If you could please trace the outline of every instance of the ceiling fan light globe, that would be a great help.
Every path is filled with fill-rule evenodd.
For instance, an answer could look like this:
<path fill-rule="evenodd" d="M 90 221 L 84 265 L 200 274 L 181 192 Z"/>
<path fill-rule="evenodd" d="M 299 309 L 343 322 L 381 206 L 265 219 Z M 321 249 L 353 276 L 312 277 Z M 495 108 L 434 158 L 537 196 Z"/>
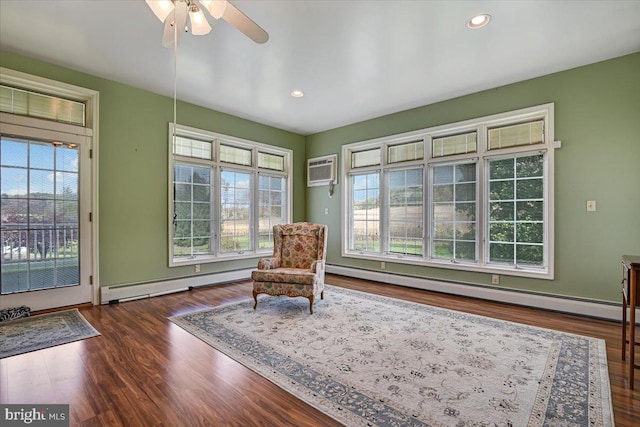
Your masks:
<path fill-rule="evenodd" d="M 191 25 L 191 30 L 194 35 L 203 35 L 207 34 L 211 31 L 211 27 L 207 21 L 205 15 L 200 9 L 196 11 L 192 11 L 189 13 Z"/>
<path fill-rule="evenodd" d="M 208 10 L 211 15 L 212 16 L 216 19 L 220 19 L 224 14 L 225 10 L 226 10 L 227 2 L 226 0 L 212 0 L 208 6 Z"/>
<path fill-rule="evenodd" d="M 164 22 L 167 16 L 173 11 L 174 7 L 174 3 L 170 0 L 146 0 L 147 4 L 161 22 Z"/>

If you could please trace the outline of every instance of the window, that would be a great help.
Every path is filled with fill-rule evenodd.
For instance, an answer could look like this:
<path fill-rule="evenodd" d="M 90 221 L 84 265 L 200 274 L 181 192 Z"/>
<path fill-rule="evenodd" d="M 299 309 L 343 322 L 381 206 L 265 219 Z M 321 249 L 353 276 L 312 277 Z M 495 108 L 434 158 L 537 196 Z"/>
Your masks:
<path fill-rule="evenodd" d="M 352 168 L 357 168 L 375 165 L 379 165 L 381 162 L 380 156 L 381 154 L 380 148 L 377 148 L 369 150 L 356 152 L 351 152 L 351 160 Z"/>
<path fill-rule="evenodd" d="M 379 171 L 365 174 L 356 174 L 351 177 L 351 186 L 352 190 L 351 194 L 352 206 L 350 231 L 351 229 L 350 249 L 360 252 L 380 252 L 380 176 Z"/>
<path fill-rule="evenodd" d="M 251 219 L 252 191 L 252 173 L 230 170 L 223 170 L 221 173 L 221 195 L 220 199 L 221 211 L 221 238 L 220 249 L 222 253 L 243 253 L 248 250 L 252 249 L 251 234 Z"/>
<path fill-rule="evenodd" d="M 422 168 L 401 170 L 392 170 L 388 173 L 389 215 L 388 252 L 399 255 L 423 255 L 423 249 L 423 172 Z"/>
<path fill-rule="evenodd" d="M 530 122 L 497 127 L 489 130 L 488 135 L 488 149 L 493 150 L 517 146 L 540 144 L 544 142 L 544 122 L 540 120 Z"/>
<path fill-rule="evenodd" d="M 259 242 L 258 249 L 262 249 L 273 248 L 273 226 L 285 223 L 286 203 L 286 184 L 287 180 L 283 177 L 266 174 L 260 174 L 259 179 Z"/>
<path fill-rule="evenodd" d="M 211 252 L 211 231 L 210 227 L 212 202 L 211 197 L 211 168 L 187 164 L 174 164 L 174 208 L 173 223 L 174 227 L 173 244 L 173 251 L 175 256 L 193 256 L 199 254 L 207 254 Z"/>
<path fill-rule="evenodd" d="M 212 143 L 209 141 L 202 141 L 179 136 L 175 137 L 174 154 L 187 157 L 209 160 L 212 158 Z"/>
<path fill-rule="evenodd" d="M 502 263 L 518 266 L 523 265 L 542 266 L 544 262 L 543 252 L 544 248 L 544 156 L 540 154 L 489 160 L 489 262 Z"/>
<path fill-rule="evenodd" d="M 433 138 L 432 143 L 432 153 L 433 157 L 441 157 L 459 154 L 464 154 L 478 151 L 477 150 L 477 131 L 451 136 Z"/>
<path fill-rule="evenodd" d="M 422 140 L 418 141 L 398 144 L 388 146 L 388 163 L 397 163 L 406 161 L 422 159 L 424 156 L 424 144 Z"/>
<path fill-rule="evenodd" d="M 473 261 L 477 260 L 476 245 L 476 163 L 461 163 L 458 164 L 434 165 L 430 188 L 431 192 L 431 215 L 432 221 L 430 229 L 432 230 L 431 249 L 432 257 L 436 259 Z"/>
<path fill-rule="evenodd" d="M 176 126 L 176 137 L 173 143 L 173 125 L 170 124 L 169 143 L 172 148 L 170 159 L 171 182 L 170 201 L 170 266 L 219 261 L 232 258 L 261 256 L 273 249 L 273 225 L 290 222 L 290 150 L 181 126 Z"/>
<path fill-rule="evenodd" d="M 52 96 L 8 86 L 0 85 L 0 111 L 18 115 L 20 115 L 82 126 L 86 126 L 86 103 L 63 98 L 56 96 Z"/>
<path fill-rule="evenodd" d="M 553 125 L 553 104 L 539 106 L 374 140 L 344 145 L 343 156 L 349 160 L 345 173 L 347 188 L 343 202 L 347 213 L 343 225 L 346 230 L 342 256 L 384 260 L 447 268 L 545 278 L 553 278 Z"/>
<path fill-rule="evenodd" d="M 258 152 L 258 168 L 269 169 L 276 171 L 284 171 L 284 156 L 280 155 L 276 155 L 262 152 Z"/>

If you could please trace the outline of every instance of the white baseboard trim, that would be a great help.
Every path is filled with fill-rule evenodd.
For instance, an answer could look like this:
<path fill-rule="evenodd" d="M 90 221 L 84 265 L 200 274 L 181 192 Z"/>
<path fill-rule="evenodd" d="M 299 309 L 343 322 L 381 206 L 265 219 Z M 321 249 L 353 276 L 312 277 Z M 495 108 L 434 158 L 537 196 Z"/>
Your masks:
<path fill-rule="evenodd" d="M 334 274 L 391 284 L 445 293 L 519 305 L 591 317 L 599 318 L 621 322 L 622 312 L 620 304 L 575 299 L 510 290 L 496 289 L 490 287 L 456 283 L 416 277 L 379 272 L 335 265 L 326 265 L 326 272 Z M 640 310 L 636 310 L 636 319 L 640 319 Z"/>
<path fill-rule="evenodd" d="M 235 281 L 246 280 L 251 277 L 252 269 L 247 269 L 239 270 L 173 279 L 154 282 L 149 282 L 133 284 L 105 286 L 100 288 L 100 298 L 101 304 L 107 304 L 111 302 L 120 302 L 157 296 L 186 290 L 192 287 L 196 287 L 226 283 Z"/>

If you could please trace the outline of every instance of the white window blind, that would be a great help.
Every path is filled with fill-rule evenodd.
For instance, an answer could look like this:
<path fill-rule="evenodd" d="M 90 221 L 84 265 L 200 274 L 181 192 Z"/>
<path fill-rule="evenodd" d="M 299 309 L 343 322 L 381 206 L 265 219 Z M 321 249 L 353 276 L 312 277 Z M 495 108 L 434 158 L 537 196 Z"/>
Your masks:
<path fill-rule="evenodd" d="M 432 147 L 433 157 L 441 157 L 459 154 L 463 154 L 475 152 L 477 151 L 477 131 L 472 132 L 436 138 L 432 139 Z"/>
<path fill-rule="evenodd" d="M 394 163 L 424 159 L 424 144 L 422 140 L 418 141 L 416 141 L 393 145 L 388 146 L 388 163 Z"/>
<path fill-rule="evenodd" d="M 85 104 L 81 102 L 66 99 L 62 98 L 2 85 L 0 88 L 0 111 L 13 114 L 45 119 L 59 122 L 85 126 Z"/>
<path fill-rule="evenodd" d="M 174 154 L 187 157 L 211 160 L 212 148 L 212 142 L 199 140 L 180 136 L 176 136 L 173 150 Z"/>
<path fill-rule="evenodd" d="M 219 149 L 220 153 L 220 160 L 227 163 L 231 163 L 241 165 L 248 166 L 252 165 L 252 158 L 251 160 L 252 151 L 249 149 L 240 148 L 221 144 Z"/>
<path fill-rule="evenodd" d="M 381 154 L 380 148 L 376 148 L 374 149 L 355 152 L 351 153 L 351 158 L 352 168 L 357 168 L 361 167 L 372 166 L 381 164 L 380 152 Z"/>
<path fill-rule="evenodd" d="M 503 148 L 544 143 L 544 120 L 539 120 L 530 122 L 494 128 L 488 130 L 488 146 L 489 150 L 493 150 Z"/>
<path fill-rule="evenodd" d="M 280 171 L 284 171 L 284 157 L 280 155 L 270 154 L 271 153 L 258 152 L 258 167 L 260 168 L 273 170 Z"/>

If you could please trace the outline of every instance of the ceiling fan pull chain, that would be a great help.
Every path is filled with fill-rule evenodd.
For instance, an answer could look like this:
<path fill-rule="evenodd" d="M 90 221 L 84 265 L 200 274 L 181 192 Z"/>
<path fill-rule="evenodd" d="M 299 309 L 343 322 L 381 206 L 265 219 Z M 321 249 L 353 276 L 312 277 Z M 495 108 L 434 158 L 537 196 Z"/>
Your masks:
<path fill-rule="evenodd" d="M 173 49 L 174 57 L 174 80 L 173 109 L 173 127 L 172 142 L 172 146 L 175 147 L 176 143 L 176 137 L 177 115 L 177 51 L 178 35 L 178 31 L 177 26 L 174 25 Z"/>

